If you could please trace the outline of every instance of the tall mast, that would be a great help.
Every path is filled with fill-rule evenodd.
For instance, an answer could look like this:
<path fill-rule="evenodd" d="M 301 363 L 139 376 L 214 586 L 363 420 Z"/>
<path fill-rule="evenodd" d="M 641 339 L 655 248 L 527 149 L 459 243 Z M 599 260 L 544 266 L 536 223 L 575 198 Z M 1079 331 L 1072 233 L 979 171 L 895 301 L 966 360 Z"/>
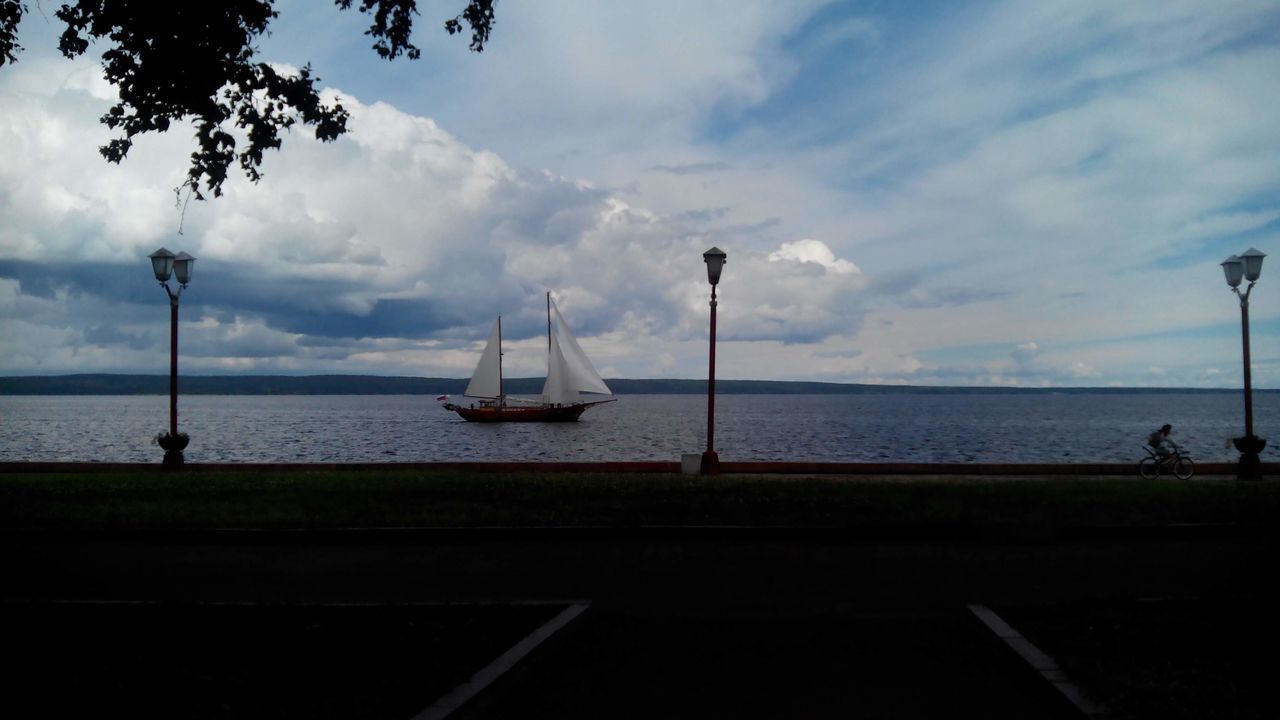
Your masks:
<path fill-rule="evenodd" d="M 499 407 L 505 404 L 504 400 L 505 396 L 503 392 L 502 359 L 502 346 L 501 315 L 499 315 L 497 320 L 498 332 L 498 371 Z"/>
<path fill-rule="evenodd" d="M 548 290 L 546 294 L 547 298 L 547 328 L 548 350 L 548 357 L 550 361 L 552 339 L 551 316 L 551 306 L 550 293 Z"/>

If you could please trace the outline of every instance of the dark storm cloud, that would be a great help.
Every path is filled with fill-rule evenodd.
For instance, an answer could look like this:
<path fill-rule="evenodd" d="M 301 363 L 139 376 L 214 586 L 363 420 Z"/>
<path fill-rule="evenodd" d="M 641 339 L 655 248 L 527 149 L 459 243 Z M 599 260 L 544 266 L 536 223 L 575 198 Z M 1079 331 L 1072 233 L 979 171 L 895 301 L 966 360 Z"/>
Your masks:
<path fill-rule="evenodd" d="M 375 298 L 368 309 L 352 310 L 341 299 L 348 295 L 377 295 L 370 286 L 349 281 L 293 277 L 267 277 L 255 275 L 248 266 L 222 263 L 209 263 L 205 275 L 211 278 L 207 289 L 202 288 L 199 302 L 261 317 L 274 329 L 321 338 L 347 338 L 351 339 L 393 337 L 423 339 L 459 325 L 473 324 L 484 316 L 473 306 L 469 307 L 464 301 L 450 303 L 435 299 Z"/>
<path fill-rule="evenodd" d="M 146 302 L 153 299 L 155 280 L 145 259 L 143 263 L 132 265 L 78 261 L 51 263 L 22 260 L 0 259 L 0 277 L 18 281 L 20 293 L 44 299 L 54 299 L 59 291 L 74 296 L 88 294 L 113 302 Z"/>
<path fill-rule="evenodd" d="M 42 275 L 17 274 L 20 293 L 34 297 L 45 299 L 54 299 L 56 295 L 56 290 L 51 277 Z M 4 270 L 0 268 L 0 276 L 9 277 L 16 277 L 13 275 L 4 275 Z"/>
<path fill-rule="evenodd" d="M 431 299 L 374 298 L 367 314 L 345 308 L 340 298 L 349 294 L 373 292 L 365 286 L 347 281 L 308 278 L 264 276 L 249 265 L 197 259 L 193 280 L 181 297 L 184 311 L 250 315 L 262 318 L 270 328 L 287 332 L 321 337 L 353 339 L 383 337 L 426 338 L 443 330 L 480 321 L 484 317 L 461 302 L 454 305 Z M 17 280 L 22 294 L 51 300 L 60 291 L 74 297 L 90 295 L 110 304 L 156 304 L 165 300 L 145 261 L 133 264 L 74 262 L 50 263 L 16 260 L 0 260 L 0 277 Z M 105 330 L 98 330 L 97 337 L 106 337 Z"/>

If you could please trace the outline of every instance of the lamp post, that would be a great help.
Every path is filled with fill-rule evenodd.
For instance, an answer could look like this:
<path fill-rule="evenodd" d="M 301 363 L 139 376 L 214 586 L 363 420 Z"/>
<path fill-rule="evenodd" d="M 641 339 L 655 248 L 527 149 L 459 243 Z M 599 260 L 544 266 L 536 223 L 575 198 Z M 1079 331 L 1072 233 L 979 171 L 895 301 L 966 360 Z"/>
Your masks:
<path fill-rule="evenodd" d="M 177 391 L 178 321 L 179 297 L 190 281 L 195 258 L 184 252 L 175 255 L 164 247 L 149 255 L 155 276 L 168 295 L 171 308 L 170 327 L 171 331 L 170 354 L 170 413 L 169 432 L 157 435 L 157 442 L 165 451 L 163 466 L 170 468 L 180 467 L 184 462 L 183 451 L 189 442 L 189 435 L 177 431 Z M 171 290 L 167 282 L 172 274 L 180 286 L 177 292 Z"/>
<path fill-rule="evenodd" d="M 707 442 L 707 448 L 702 457 L 700 471 L 702 475 L 718 475 L 720 470 L 718 456 L 714 449 L 715 354 L 716 344 L 716 316 L 717 306 L 716 287 L 720 279 L 721 273 L 727 257 L 726 253 L 714 246 L 703 254 L 707 269 L 708 280 L 711 285 L 710 314 L 710 339 L 708 385 Z"/>
<path fill-rule="evenodd" d="M 1251 390 L 1251 369 L 1248 306 L 1248 299 L 1254 286 L 1259 278 L 1265 254 L 1252 248 L 1239 256 L 1233 255 L 1221 264 L 1228 285 L 1239 298 L 1242 322 L 1244 406 L 1245 414 L 1245 433 L 1243 437 L 1232 439 L 1236 449 L 1241 453 L 1237 473 L 1239 479 L 1259 479 L 1261 474 L 1259 455 L 1267 441 L 1254 435 Z M 1245 292 L 1241 293 L 1238 286 L 1246 279 L 1250 282 Z"/>

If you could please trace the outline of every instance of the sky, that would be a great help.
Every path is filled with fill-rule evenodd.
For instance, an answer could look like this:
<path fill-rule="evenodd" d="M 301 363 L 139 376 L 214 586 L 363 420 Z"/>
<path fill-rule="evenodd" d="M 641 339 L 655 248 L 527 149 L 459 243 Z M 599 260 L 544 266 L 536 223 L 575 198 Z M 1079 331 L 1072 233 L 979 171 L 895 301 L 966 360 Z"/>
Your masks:
<path fill-rule="evenodd" d="M 1240 308 L 1218 264 L 1252 247 L 1271 255 L 1249 300 L 1254 386 L 1280 388 L 1280 2 L 770 2 L 751 0 L 592 3 L 576 0 L 496 3 L 497 23 L 483 54 L 442 30 L 450 3 L 422 3 L 413 38 L 422 59 L 383 61 L 370 50 L 366 17 L 321 1 L 281 0 L 271 34 L 258 44 L 261 59 L 285 67 L 311 67 L 351 114 L 349 134 L 327 145 L 299 127 L 265 160 L 260 183 L 234 175 L 221 198 L 179 206 L 174 199 L 194 143 L 188 127 L 141 138 L 122 165 L 107 164 L 96 150 L 113 136 L 96 121 L 115 98 L 100 72 L 101 45 L 74 62 L 56 53 L 58 22 L 33 4 L 19 31 L 24 53 L 0 70 L 0 374 L 165 373 L 168 368 L 168 304 L 145 257 L 161 246 L 199 258 L 181 302 L 180 371 L 192 374 L 364 374 L 469 377 L 497 314 L 503 316 L 506 375 L 535 377 L 545 372 L 545 299 L 548 290 L 604 378 L 705 378 L 710 291 L 701 254 L 716 245 L 729 255 L 718 291 L 717 377 L 914 385 L 1240 387 L 1242 374 Z"/>

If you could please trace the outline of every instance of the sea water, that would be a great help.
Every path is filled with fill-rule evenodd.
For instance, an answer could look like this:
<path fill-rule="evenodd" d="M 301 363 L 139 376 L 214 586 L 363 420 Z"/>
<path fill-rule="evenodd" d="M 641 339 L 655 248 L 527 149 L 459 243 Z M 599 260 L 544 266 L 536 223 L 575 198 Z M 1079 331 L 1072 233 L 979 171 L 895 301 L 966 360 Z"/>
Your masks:
<path fill-rule="evenodd" d="M 723 460 L 910 462 L 1137 462 L 1147 433 L 1166 422 L 1174 426 L 1172 437 L 1200 461 L 1233 461 L 1239 454 L 1226 443 L 1243 432 L 1243 405 L 1240 393 L 1160 393 L 958 394 L 830 395 L 720 395 L 716 401 L 715 446 Z M 574 461 L 679 460 L 681 454 L 705 449 L 707 400 L 699 395 L 630 395 L 586 411 L 579 423 L 468 424 L 427 396 L 189 396 L 180 396 L 179 429 L 192 437 L 185 455 L 188 462 L 423 462 L 449 460 Z M 168 396 L 0 396 L 0 461 L 155 462 L 163 453 L 152 439 L 168 427 Z M 1255 433 L 1272 440 L 1262 455 L 1265 461 L 1280 461 L 1280 394 L 1267 392 L 1254 396 Z"/>

